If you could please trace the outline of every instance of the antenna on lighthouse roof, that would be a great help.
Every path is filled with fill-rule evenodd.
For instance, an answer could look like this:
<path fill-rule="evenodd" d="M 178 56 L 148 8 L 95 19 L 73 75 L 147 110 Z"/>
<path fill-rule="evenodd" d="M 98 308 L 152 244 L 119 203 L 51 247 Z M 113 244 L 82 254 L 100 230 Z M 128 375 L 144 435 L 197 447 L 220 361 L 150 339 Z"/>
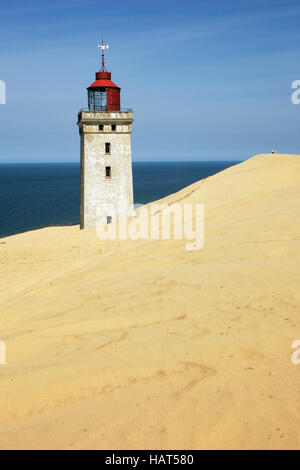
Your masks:
<path fill-rule="evenodd" d="M 102 72 L 107 72 L 107 69 L 105 67 L 104 50 L 107 50 L 109 47 L 109 45 L 104 45 L 103 40 L 103 33 L 102 35 L 102 44 L 97 46 L 101 51 L 102 49 L 102 66 L 100 70 Z"/>

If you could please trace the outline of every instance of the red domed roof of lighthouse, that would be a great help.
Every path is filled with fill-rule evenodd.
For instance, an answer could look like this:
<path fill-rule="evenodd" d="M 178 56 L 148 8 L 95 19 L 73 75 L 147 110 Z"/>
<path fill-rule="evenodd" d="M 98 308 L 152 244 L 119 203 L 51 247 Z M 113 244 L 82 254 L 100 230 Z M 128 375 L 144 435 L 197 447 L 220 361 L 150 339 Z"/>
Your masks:
<path fill-rule="evenodd" d="M 91 84 L 88 88 L 88 89 L 102 87 L 108 88 L 106 87 L 121 89 L 116 84 L 111 81 L 111 72 L 99 70 L 101 71 L 97 72 L 96 73 L 96 81 Z"/>

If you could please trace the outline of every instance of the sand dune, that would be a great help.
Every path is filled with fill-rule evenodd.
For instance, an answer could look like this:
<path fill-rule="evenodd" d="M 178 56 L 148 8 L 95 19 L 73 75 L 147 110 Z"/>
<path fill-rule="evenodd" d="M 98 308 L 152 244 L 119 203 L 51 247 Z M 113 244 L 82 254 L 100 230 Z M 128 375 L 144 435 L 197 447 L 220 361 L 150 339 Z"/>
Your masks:
<path fill-rule="evenodd" d="M 168 203 L 205 203 L 205 242 L 203 250 L 185 251 L 185 240 L 99 240 L 94 230 L 80 231 L 78 227 L 53 227 L 0 239 L 0 339 L 7 343 L 7 365 L 0 365 L 0 448 L 189 449 L 246 449 L 295 449 L 300 447 L 300 367 L 291 362 L 291 343 L 300 337 L 300 261 L 300 156 L 284 155 L 260 155 L 196 183 L 162 200 Z"/>

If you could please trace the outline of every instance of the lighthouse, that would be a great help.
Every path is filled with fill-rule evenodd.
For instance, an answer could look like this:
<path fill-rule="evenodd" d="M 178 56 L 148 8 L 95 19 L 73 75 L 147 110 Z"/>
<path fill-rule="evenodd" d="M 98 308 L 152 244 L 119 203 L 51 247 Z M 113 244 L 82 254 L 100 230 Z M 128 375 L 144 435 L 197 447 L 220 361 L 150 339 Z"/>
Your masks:
<path fill-rule="evenodd" d="M 80 110 L 78 117 L 78 122 L 80 138 L 80 229 L 92 227 L 125 219 L 133 215 L 132 159 L 131 154 L 131 136 L 133 117 L 131 109 L 120 109 L 120 87 L 111 81 L 111 73 L 105 68 L 104 50 L 109 48 L 103 44 L 98 46 L 102 52 L 102 66 L 96 74 L 96 80 L 87 88 L 88 94 L 88 107 Z"/>

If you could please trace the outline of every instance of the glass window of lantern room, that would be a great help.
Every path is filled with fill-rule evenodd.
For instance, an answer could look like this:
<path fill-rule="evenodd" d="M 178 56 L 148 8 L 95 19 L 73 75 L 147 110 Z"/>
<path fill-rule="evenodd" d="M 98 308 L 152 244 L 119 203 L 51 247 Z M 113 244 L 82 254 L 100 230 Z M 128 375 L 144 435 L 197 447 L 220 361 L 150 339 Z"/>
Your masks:
<path fill-rule="evenodd" d="M 105 88 L 103 89 L 93 90 L 89 90 L 88 93 L 88 97 L 89 107 L 90 109 L 99 110 L 106 110 L 107 106 L 107 97 L 106 90 Z"/>
<path fill-rule="evenodd" d="M 105 110 L 106 108 L 106 91 L 98 91 L 94 92 L 94 97 L 95 109 L 101 110 Z"/>
<path fill-rule="evenodd" d="M 93 92 L 92 90 L 88 90 L 88 106 L 90 110 L 93 109 L 94 105 L 93 107 Z"/>

